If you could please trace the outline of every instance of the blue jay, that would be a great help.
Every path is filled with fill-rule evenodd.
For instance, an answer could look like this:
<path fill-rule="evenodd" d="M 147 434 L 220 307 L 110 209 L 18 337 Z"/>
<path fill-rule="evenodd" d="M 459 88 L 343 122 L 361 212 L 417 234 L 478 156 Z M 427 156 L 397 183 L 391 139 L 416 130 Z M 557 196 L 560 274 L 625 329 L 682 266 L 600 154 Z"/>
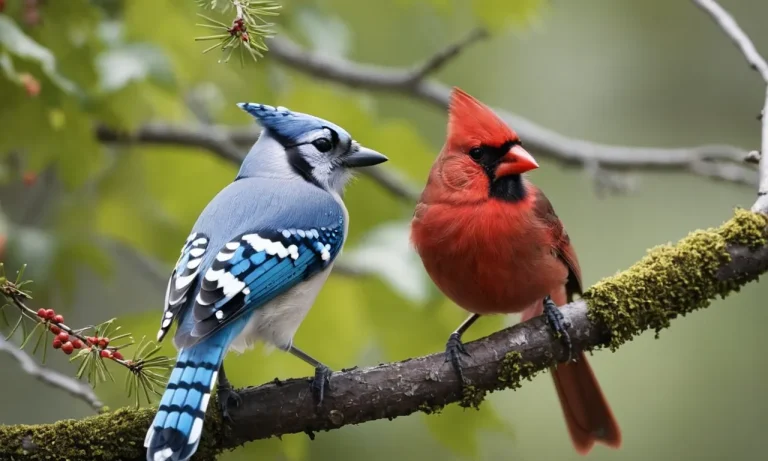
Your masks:
<path fill-rule="evenodd" d="M 217 391 L 223 416 L 229 420 L 228 403 L 239 404 L 239 398 L 226 377 L 222 361 L 229 349 L 244 353 L 257 341 L 263 341 L 291 353 L 316 368 L 311 390 L 321 404 L 331 370 L 293 345 L 293 337 L 327 278 L 346 238 L 348 226 L 348 213 L 341 197 L 345 185 L 351 177 L 350 168 L 370 166 L 388 161 L 384 155 L 360 145 L 342 128 L 326 120 L 280 107 L 240 102 L 239 107 L 257 119 L 264 130 L 244 160 L 234 181 L 217 194 L 201 213 L 183 247 L 168 284 L 158 341 L 162 341 L 175 319 L 177 326 L 174 342 L 179 354 L 156 415 L 145 439 L 148 461 L 185 461 L 195 453 L 201 437 L 204 417 L 213 387 L 218 383 Z"/>

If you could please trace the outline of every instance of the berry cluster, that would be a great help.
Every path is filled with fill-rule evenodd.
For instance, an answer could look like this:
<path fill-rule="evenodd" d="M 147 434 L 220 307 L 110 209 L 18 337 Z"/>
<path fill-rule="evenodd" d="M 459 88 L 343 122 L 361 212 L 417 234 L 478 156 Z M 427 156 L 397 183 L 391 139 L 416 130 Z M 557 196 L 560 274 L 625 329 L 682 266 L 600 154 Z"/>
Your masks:
<path fill-rule="evenodd" d="M 52 344 L 52 348 L 62 350 L 65 354 L 70 355 L 74 350 L 84 348 L 89 351 L 96 347 L 99 351 L 99 355 L 104 358 L 123 360 L 123 355 L 117 350 L 108 347 L 110 340 L 108 337 L 99 337 L 95 336 L 83 337 L 73 331 L 63 324 L 64 320 L 63 316 L 55 313 L 54 309 L 44 309 L 42 308 L 37 311 L 37 316 L 47 323 L 49 331 L 55 335 Z"/>
<path fill-rule="evenodd" d="M 243 42 L 248 42 L 249 38 L 243 18 L 236 18 L 233 22 L 233 26 L 227 30 L 231 36 L 239 36 Z"/>

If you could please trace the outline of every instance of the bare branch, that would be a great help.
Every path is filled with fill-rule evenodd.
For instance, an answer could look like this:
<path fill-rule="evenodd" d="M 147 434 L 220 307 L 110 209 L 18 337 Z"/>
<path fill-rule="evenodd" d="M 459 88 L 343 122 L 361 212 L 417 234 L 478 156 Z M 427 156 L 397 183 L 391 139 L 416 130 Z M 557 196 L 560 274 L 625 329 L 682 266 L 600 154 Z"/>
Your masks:
<path fill-rule="evenodd" d="M 54 370 L 39 365 L 33 358 L 0 335 L 0 350 L 12 356 L 19 364 L 25 373 L 48 385 L 64 391 L 76 398 L 83 401 L 93 408 L 97 413 L 105 406 L 95 394 L 92 388 L 88 384 Z"/>
<path fill-rule="evenodd" d="M 693 2 L 706 12 L 717 22 L 720 27 L 740 49 L 751 68 L 757 71 L 766 83 L 768 83 L 768 64 L 757 50 L 749 37 L 741 28 L 732 16 L 714 0 L 693 0 Z"/>
<path fill-rule="evenodd" d="M 203 438 L 196 460 L 213 461 L 217 453 L 253 440 L 293 433 L 325 431 L 373 420 L 403 416 L 420 411 L 431 413 L 450 403 L 458 402 L 465 406 L 478 406 L 487 392 L 520 386 L 524 380 L 562 360 L 565 352 L 561 342 L 553 336 L 543 317 L 538 317 L 465 345 L 472 356 L 466 359 L 464 371 L 472 386 L 462 389 L 452 368 L 446 364 L 444 353 L 438 353 L 362 369 L 342 370 L 331 375 L 332 388 L 319 409 L 311 396 L 308 378 L 277 381 L 241 391 L 242 404 L 230 410 L 234 423 L 228 427 L 223 426 L 214 405 L 207 415 Z M 668 327 L 670 320 L 707 306 L 711 300 L 738 290 L 768 270 L 768 244 L 765 236 L 768 217 L 740 210 L 735 217 L 719 228 L 693 233 L 676 245 L 658 248 L 628 270 L 601 281 L 586 292 L 583 299 L 564 306 L 561 311 L 571 325 L 569 331 L 574 349 L 593 349 L 609 346 L 614 349 L 645 331 L 656 331 Z M 0 426 L 0 459 L 12 458 L 18 461 L 41 459 L 43 450 L 53 450 L 56 458 L 93 461 L 92 452 L 109 453 L 113 459 L 145 460 L 142 440 L 154 414 L 153 408 L 135 410 L 125 409 L 76 422 L 30 426 Z M 25 443 L 38 447 L 38 452 L 26 452 L 21 449 Z M 121 434 L 120 438 L 103 436 L 108 429 Z"/>
<path fill-rule="evenodd" d="M 255 129 L 239 129 L 235 128 L 230 131 L 222 128 L 207 125 L 193 126 L 179 126 L 163 123 L 149 123 L 138 128 L 135 132 L 127 133 L 118 132 L 106 126 L 99 126 L 96 130 L 96 136 L 101 142 L 111 144 L 166 144 L 206 149 L 223 159 L 233 163 L 239 165 L 250 147 L 242 147 L 252 145 L 258 139 L 259 131 Z M 413 202 L 417 199 L 419 191 L 398 174 L 394 169 L 381 166 L 361 169 L 360 173 L 367 176 L 397 197 Z M 340 272 L 351 272 L 344 269 L 343 263 Z"/>
<path fill-rule="evenodd" d="M 761 113 L 761 146 L 762 158 L 759 162 L 759 174 L 758 197 L 752 208 L 752 211 L 768 213 L 768 153 L 768 118 L 763 115 L 768 111 L 768 63 L 757 50 L 749 37 L 741 28 L 732 16 L 714 0 L 693 0 L 695 4 L 708 13 L 739 48 L 750 66 L 759 73 L 766 85 L 766 92 L 765 99 Z"/>
<path fill-rule="evenodd" d="M 176 126 L 164 123 L 149 123 L 142 126 L 134 132 L 119 132 L 104 125 L 96 127 L 96 136 L 99 141 L 105 143 L 130 145 L 131 144 L 148 144 L 175 145 L 206 149 L 224 159 L 238 165 L 242 162 L 244 155 L 240 148 L 231 142 L 227 133 L 220 129 L 206 125 L 202 126 Z"/>
<path fill-rule="evenodd" d="M 603 169 L 625 170 L 630 169 L 659 169 L 685 171 L 711 178 L 753 185 L 757 183 L 757 175 L 754 170 L 742 164 L 747 154 L 746 150 L 726 145 L 706 145 L 678 148 L 633 147 L 601 144 L 569 137 L 535 123 L 527 119 L 504 110 L 495 109 L 498 114 L 519 133 L 526 144 L 540 157 L 552 158 L 564 164 L 584 167 L 595 162 Z M 283 35 L 269 40 L 271 58 L 297 70 L 315 77 L 355 88 L 402 93 L 445 109 L 449 105 L 450 88 L 440 83 L 425 79 L 413 81 L 414 70 L 407 68 L 392 68 L 359 63 L 337 58 L 330 58 L 306 51 Z M 474 42 L 466 39 L 458 43 L 464 46 Z M 420 68 L 430 68 L 425 64 Z M 726 162 L 736 164 L 726 166 Z M 424 78 L 428 75 L 420 72 Z"/>
<path fill-rule="evenodd" d="M 488 37 L 488 32 L 483 28 L 475 28 L 465 38 L 455 43 L 448 45 L 442 50 L 436 53 L 422 64 L 417 66 L 413 69 L 409 80 L 411 84 L 415 84 L 433 74 L 458 55 L 467 47 L 476 42 L 484 39 Z"/>

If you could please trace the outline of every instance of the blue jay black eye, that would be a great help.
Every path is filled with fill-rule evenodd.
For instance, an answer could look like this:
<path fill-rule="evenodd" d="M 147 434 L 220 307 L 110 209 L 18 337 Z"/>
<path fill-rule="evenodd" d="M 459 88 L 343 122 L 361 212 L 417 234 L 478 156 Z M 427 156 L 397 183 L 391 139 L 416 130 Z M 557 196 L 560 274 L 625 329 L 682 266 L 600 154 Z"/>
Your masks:
<path fill-rule="evenodd" d="M 323 153 L 330 151 L 333 147 L 331 141 L 325 138 L 320 138 L 312 142 L 313 146 L 319 151 Z"/>

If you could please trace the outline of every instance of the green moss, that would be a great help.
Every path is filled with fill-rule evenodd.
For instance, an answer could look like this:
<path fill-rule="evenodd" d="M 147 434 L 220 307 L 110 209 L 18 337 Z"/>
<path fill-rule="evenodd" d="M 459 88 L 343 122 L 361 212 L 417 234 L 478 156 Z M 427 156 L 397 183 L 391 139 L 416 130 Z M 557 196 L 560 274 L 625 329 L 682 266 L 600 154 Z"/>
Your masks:
<path fill-rule="evenodd" d="M 521 381 L 525 379 L 531 380 L 536 373 L 536 366 L 530 362 L 524 361 L 520 352 L 515 351 L 511 351 L 505 354 L 498 367 L 498 383 L 495 388 L 490 390 L 492 392 L 496 390 L 511 389 L 518 389 L 521 385 Z M 484 401 L 488 391 L 470 384 L 465 384 L 462 389 L 462 399 L 458 402 L 461 407 L 479 409 L 480 404 Z"/>
<path fill-rule="evenodd" d="M 484 400 L 487 393 L 484 389 L 478 389 L 475 385 L 465 384 L 462 389 L 462 398 L 459 404 L 461 407 L 468 408 L 474 408 L 479 410 L 479 406 Z"/>
<path fill-rule="evenodd" d="M 501 361 L 498 370 L 499 389 L 503 389 L 510 388 L 514 390 L 520 388 L 522 379 L 532 380 L 536 373 L 536 368 L 534 364 L 529 362 L 523 361 L 521 353 L 516 351 L 509 351 Z"/>
<path fill-rule="evenodd" d="M 63 420 L 52 424 L 0 426 L 0 459 L 22 461 L 121 461 L 144 460 L 146 455 L 143 441 L 147 430 L 154 416 L 156 409 L 152 408 L 141 409 L 123 408 L 113 412 L 78 420 Z M 220 452 L 221 422 L 218 412 L 211 412 L 206 419 L 203 437 L 196 454 L 193 461 L 213 461 Z"/>
<path fill-rule="evenodd" d="M 441 405 L 433 405 L 427 402 L 425 402 L 420 405 L 419 405 L 418 409 L 426 414 L 439 414 L 445 406 Z"/>
<path fill-rule="evenodd" d="M 611 333 L 610 348 L 614 350 L 645 330 L 652 329 L 657 333 L 669 326 L 671 319 L 705 307 L 715 298 L 739 289 L 747 280 L 719 282 L 716 275 L 718 269 L 730 260 L 726 245 L 733 244 L 757 247 L 766 245 L 766 226 L 768 222 L 765 216 L 744 210 L 737 210 L 734 217 L 718 228 L 695 231 L 675 245 L 664 245 L 651 249 L 645 257 L 627 270 L 602 280 L 585 292 L 583 296 L 588 305 L 588 314 L 591 320 L 606 325 Z"/>

